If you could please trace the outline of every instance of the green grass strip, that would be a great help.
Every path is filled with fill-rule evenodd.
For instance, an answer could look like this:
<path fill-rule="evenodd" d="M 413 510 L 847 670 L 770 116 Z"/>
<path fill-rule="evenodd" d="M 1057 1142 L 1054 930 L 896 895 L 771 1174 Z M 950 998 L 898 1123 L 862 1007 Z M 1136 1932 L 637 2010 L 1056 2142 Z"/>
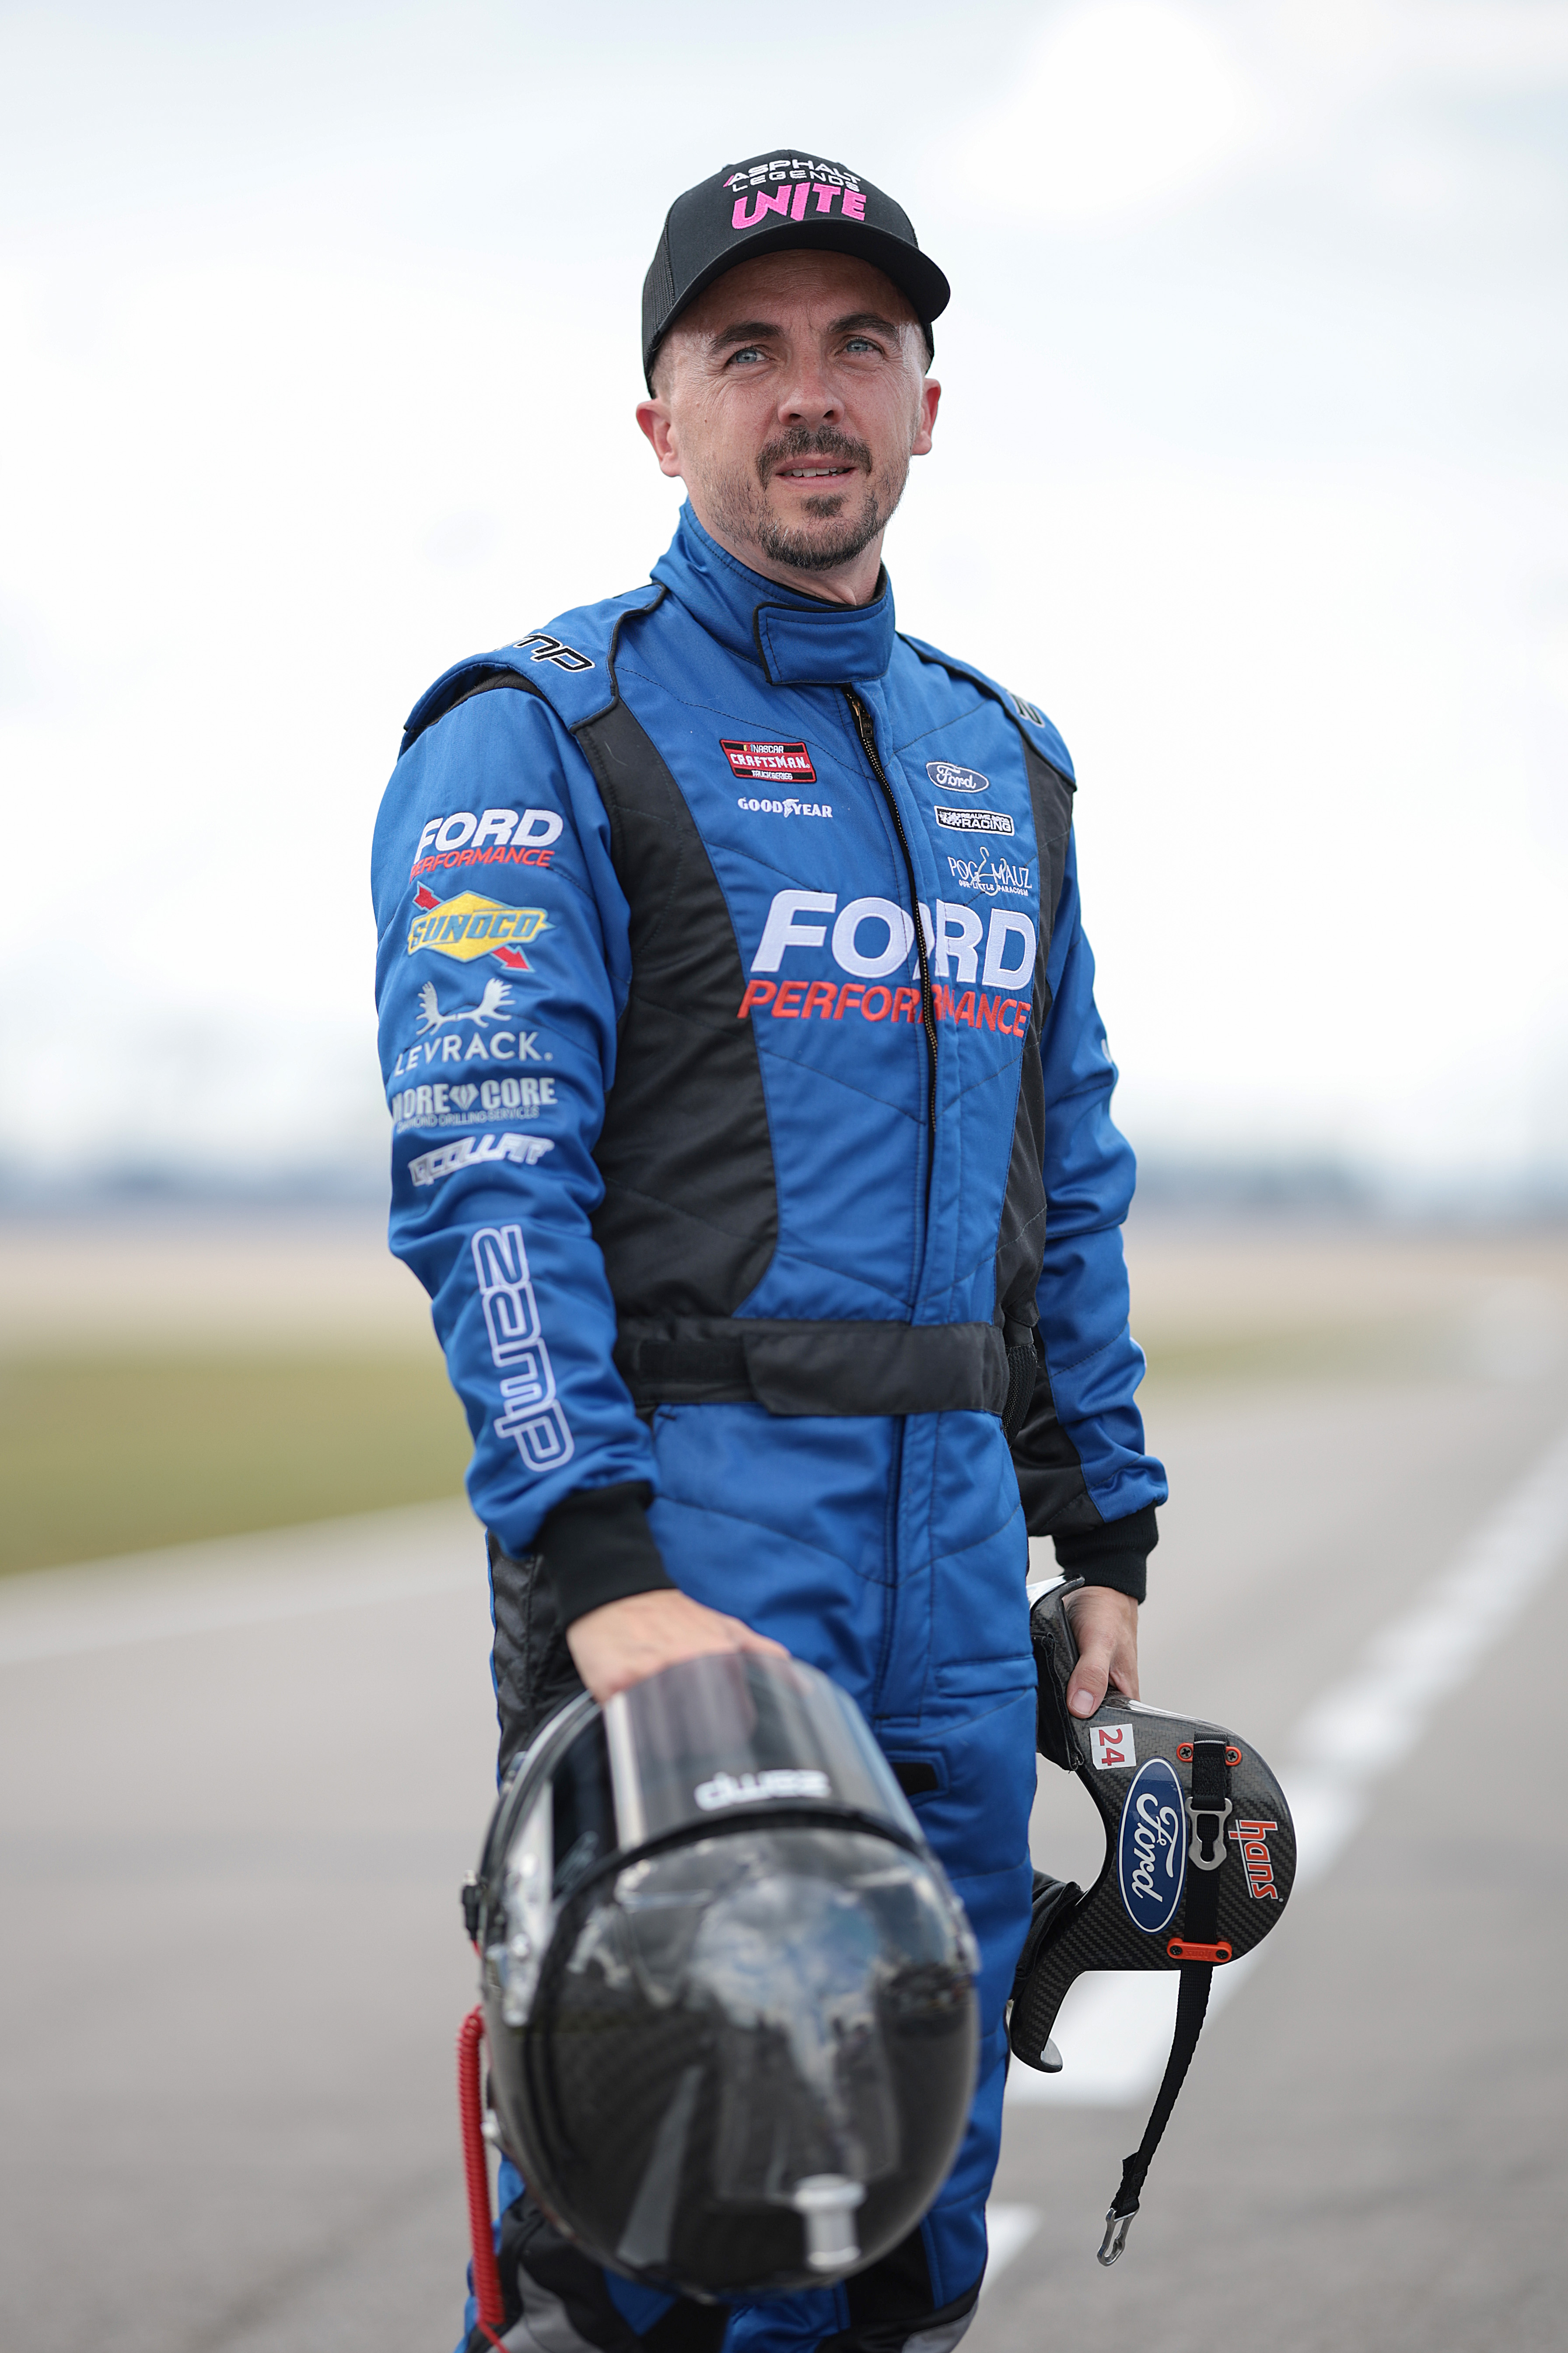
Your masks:
<path fill-rule="evenodd" d="M 174 1354 L 23 1359 L 0 1361 L 0 1575 L 459 1494 L 470 1449 L 462 1414 L 434 1349 L 426 1357 L 395 1354 L 227 1356 Z"/>

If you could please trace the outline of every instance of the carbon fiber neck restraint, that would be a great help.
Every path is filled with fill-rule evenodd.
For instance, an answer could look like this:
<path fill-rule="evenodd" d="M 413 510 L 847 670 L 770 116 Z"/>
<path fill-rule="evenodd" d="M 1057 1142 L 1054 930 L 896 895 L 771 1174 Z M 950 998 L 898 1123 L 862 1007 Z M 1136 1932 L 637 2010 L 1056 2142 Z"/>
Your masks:
<path fill-rule="evenodd" d="M 1058 1580 L 1032 1591 L 1031 1634 L 1038 1677 L 1037 1744 L 1041 1755 L 1083 1781 L 1105 1822 L 1105 1864 L 1089 1893 L 1037 1873 L 1031 1925 L 1016 1977 L 1009 2021 L 1010 2049 L 1023 2064 L 1051 2073 L 1064 2064 L 1050 2034 L 1065 1994 L 1079 1973 L 1110 1969 L 1177 1969 L 1180 1973 L 1174 2033 L 1164 2073 L 1140 2147 L 1126 2158 L 1098 2257 L 1108 2267 L 1121 2255 L 1150 2167 L 1191 2063 L 1207 2009 L 1214 1971 L 1256 1946 L 1277 1923 L 1294 1882 L 1296 1846 L 1289 1810 L 1277 1778 L 1260 1756 L 1218 1726 L 1131 1702 L 1112 1689 L 1093 1716 L 1078 1720 L 1067 1711 L 1067 1690 L 1078 1656 L 1065 1600 L 1082 1580 Z"/>

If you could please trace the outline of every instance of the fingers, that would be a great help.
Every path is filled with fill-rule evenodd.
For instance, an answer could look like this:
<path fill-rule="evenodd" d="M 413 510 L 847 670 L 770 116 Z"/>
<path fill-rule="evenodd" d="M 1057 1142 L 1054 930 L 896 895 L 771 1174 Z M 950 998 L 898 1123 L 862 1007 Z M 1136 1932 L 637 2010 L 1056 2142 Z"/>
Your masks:
<path fill-rule="evenodd" d="M 1110 1651 L 1101 1645 L 1092 1651 L 1081 1654 L 1069 1683 L 1068 1704 L 1070 1713 L 1080 1719 L 1093 1715 L 1103 1701 L 1109 1683 Z"/>
<path fill-rule="evenodd" d="M 689 1659 L 731 1651 L 787 1656 L 784 1647 L 725 1614 L 709 1609 L 676 1590 L 661 1589 L 631 1596 L 584 1614 L 567 1630 L 567 1640 L 576 1668 L 589 1692 L 602 1705 L 617 1693 L 668 1666 Z"/>
<path fill-rule="evenodd" d="M 732 1647 L 744 1651 L 784 1657 L 790 1655 L 785 1646 L 775 1640 L 762 1634 L 734 1620 L 729 1620 L 725 1622 L 734 1629 L 737 1638 Z"/>
<path fill-rule="evenodd" d="M 1139 1690 L 1137 1656 L 1138 1605 L 1131 1598 L 1110 1588 L 1089 1587 L 1067 1601 L 1079 1657 L 1068 1683 L 1068 1706 L 1070 1714 L 1080 1720 L 1095 1714 L 1112 1685 L 1125 1696 L 1137 1698 Z"/>

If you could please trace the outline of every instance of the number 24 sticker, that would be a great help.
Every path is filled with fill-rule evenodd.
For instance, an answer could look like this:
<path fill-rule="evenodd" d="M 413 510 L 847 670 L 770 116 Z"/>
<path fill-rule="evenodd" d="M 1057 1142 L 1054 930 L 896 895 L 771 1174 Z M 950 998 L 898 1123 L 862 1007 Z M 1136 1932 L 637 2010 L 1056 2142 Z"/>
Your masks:
<path fill-rule="evenodd" d="M 1097 1768 L 1131 1767 L 1136 1763 L 1133 1725 L 1128 1721 L 1089 1726 L 1092 1759 Z"/>

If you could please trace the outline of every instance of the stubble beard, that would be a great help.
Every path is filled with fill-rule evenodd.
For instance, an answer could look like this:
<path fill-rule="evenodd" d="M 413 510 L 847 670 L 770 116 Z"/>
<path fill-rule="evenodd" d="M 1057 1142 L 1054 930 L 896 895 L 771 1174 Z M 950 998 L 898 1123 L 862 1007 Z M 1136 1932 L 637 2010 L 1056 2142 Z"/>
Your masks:
<path fill-rule="evenodd" d="M 753 544 L 771 562 L 800 572 L 828 572 L 854 561 L 884 530 L 901 497 L 909 471 L 909 459 L 897 458 L 877 476 L 868 446 L 828 428 L 797 428 L 762 449 L 751 472 L 713 485 L 713 502 L 721 527 L 734 540 Z M 771 509 L 770 493 L 775 470 L 782 463 L 813 458 L 837 459 L 862 470 L 863 489 L 837 489 L 808 496 L 801 504 L 813 528 L 784 521 Z"/>

